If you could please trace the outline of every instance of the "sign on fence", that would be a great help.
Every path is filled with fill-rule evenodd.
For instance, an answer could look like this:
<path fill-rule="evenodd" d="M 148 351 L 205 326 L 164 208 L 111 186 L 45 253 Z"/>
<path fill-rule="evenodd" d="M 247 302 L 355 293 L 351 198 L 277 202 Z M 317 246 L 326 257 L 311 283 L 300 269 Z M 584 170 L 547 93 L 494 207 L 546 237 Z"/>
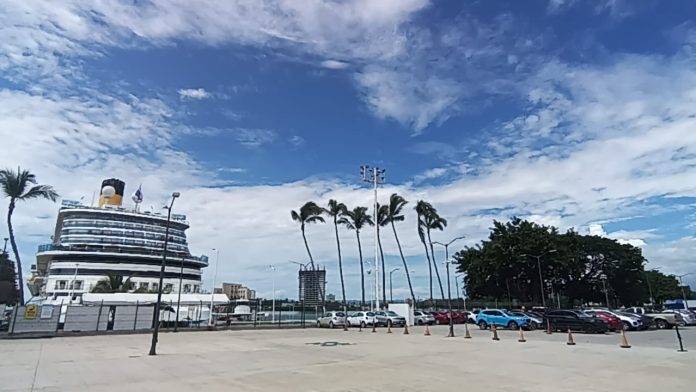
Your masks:
<path fill-rule="evenodd" d="M 53 314 L 53 305 L 43 305 L 42 307 L 41 305 L 40 319 L 51 319 Z"/>
<path fill-rule="evenodd" d="M 34 304 L 30 304 L 25 306 L 24 319 L 27 320 L 33 320 L 37 318 L 38 312 L 38 305 Z"/>

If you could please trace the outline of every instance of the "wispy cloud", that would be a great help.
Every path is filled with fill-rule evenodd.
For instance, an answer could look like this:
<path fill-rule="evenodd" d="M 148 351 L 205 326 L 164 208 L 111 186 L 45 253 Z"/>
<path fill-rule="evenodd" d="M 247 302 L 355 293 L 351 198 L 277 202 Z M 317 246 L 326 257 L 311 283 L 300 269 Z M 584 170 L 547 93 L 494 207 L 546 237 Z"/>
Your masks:
<path fill-rule="evenodd" d="M 348 68 L 350 64 L 346 62 L 335 60 L 325 60 L 320 63 L 322 67 L 330 69 L 336 69 L 336 70 Z"/>
<path fill-rule="evenodd" d="M 292 135 L 288 140 L 288 142 L 296 148 L 301 146 L 305 144 L 305 139 L 298 135 Z"/>
<path fill-rule="evenodd" d="M 178 90 L 179 97 L 183 100 L 189 99 L 196 100 L 202 100 L 211 97 L 211 94 L 201 87 L 196 89 L 182 89 Z"/>

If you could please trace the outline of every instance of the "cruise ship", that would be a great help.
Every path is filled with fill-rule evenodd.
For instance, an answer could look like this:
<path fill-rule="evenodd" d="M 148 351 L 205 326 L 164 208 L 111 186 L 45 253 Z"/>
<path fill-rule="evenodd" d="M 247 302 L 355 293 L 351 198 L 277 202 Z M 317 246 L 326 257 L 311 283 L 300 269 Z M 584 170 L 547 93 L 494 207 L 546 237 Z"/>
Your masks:
<path fill-rule="evenodd" d="M 33 295 L 37 295 L 49 302 L 81 303 L 82 294 L 91 292 L 99 281 L 111 274 L 131 281 L 130 292 L 156 292 L 159 288 L 159 279 L 164 250 L 167 213 L 138 210 L 143 196 L 139 188 L 134 196 L 135 208 L 126 208 L 122 206 L 125 184 L 122 180 L 111 178 L 103 181 L 97 206 L 88 206 L 76 201 L 64 200 L 58 214 L 57 221 L 51 243 L 39 246 L 34 274 L 28 282 Z M 199 293 L 201 289 L 201 269 L 208 265 L 208 256 L 195 257 L 189 252 L 186 234 L 189 225 L 185 215 L 172 214 L 169 225 L 169 236 L 163 288 L 164 293 L 177 293 L 181 285 L 181 293 Z"/>

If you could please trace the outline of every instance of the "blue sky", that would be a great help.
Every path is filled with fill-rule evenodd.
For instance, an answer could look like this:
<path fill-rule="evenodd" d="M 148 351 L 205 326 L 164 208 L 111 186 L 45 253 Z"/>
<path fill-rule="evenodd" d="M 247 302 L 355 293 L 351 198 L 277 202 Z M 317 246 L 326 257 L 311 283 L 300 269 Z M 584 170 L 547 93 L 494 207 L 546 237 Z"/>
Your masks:
<path fill-rule="evenodd" d="M 298 231 L 288 214 L 309 199 L 323 204 L 334 197 L 352 206 L 370 204 L 370 192 L 357 181 L 361 163 L 387 168 L 387 183 L 380 195 L 399 192 L 414 204 L 420 197 L 432 201 L 451 222 L 446 232 L 437 234 L 438 241 L 464 234 L 469 245 L 484 239 L 492 220 L 518 215 L 543 223 L 605 235 L 641 246 L 651 265 L 677 274 L 696 272 L 693 220 L 696 197 L 696 104 L 696 5 L 690 1 L 563 0 L 507 1 L 349 0 L 343 1 L 92 1 L 8 1 L 0 7 L 0 128 L 3 138 L 2 166 L 27 166 L 67 198 L 90 197 L 102 178 L 117 176 L 127 181 L 129 192 L 142 182 L 147 204 L 159 205 L 173 189 L 183 192 L 179 207 L 191 220 L 190 240 L 193 253 L 209 253 L 212 247 L 222 248 L 221 280 L 244 282 L 266 295 L 270 291 L 267 264 L 281 265 L 281 295 L 295 296 L 294 268 L 286 259 L 305 259 Z M 57 206 L 41 202 L 18 212 L 16 217 L 25 266 L 32 264 L 36 244 L 48 242 Z M 421 297 L 426 294 L 426 266 L 411 213 L 399 228 Z M 339 292 L 332 229 L 327 225 L 310 228 L 310 245 L 329 270 L 329 291 Z M 349 297 L 359 297 L 354 234 L 342 229 L 349 280 Z M 384 239 L 390 266 L 400 265 L 392 237 Z M 405 295 L 403 276 L 395 276 L 395 294 Z M 372 235 L 363 233 L 366 253 L 371 254 Z M 212 271 L 205 271 L 206 284 L 211 284 Z"/>

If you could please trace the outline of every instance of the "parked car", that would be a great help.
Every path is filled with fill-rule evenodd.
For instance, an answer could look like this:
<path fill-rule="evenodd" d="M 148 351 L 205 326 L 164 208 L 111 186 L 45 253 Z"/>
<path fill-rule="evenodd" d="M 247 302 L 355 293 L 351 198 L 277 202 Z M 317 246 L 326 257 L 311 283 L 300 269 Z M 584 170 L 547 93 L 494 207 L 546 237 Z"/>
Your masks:
<path fill-rule="evenodd" d="M 480 311 L 481 310 L 477 309 L 467 313 L 467 320 L 469 323 L 476 324 L 476 318 Z"/>
<path fill-rule="evenodd" d="M 430 314 L 434 317 L 436 325 L 437 324 L 442 325 L 449 324 L 449 317 L 447 313 L 443 312 L 435 311 L 430 312 Z"/>
<path fill-rule="evenodd" d="M 665 312 L 657 312 L 647 308 L 641 307 L 632 307 L 625 309 L 625 313 L 626 312 L 643 316 L 647 316 L 652 319 L 652 323 L 659 329 L 670 329 L 679 323 L 683 321 L 681 313 Z"/>
<path fill-rule="evenodd" d="M 355 312 L 349 315 L 347 319 L 347 324 L 349 327 L 354 326 L 359 326 L 363 328 L 374 325 L 376 321 L 376 318 L 374 312 L 364 311 L 358 311 L 360 312 Z"/>
<path fill-rule="evenodd" d="M 465 323 L 466 323 L 468 318 L 468 314 L 465 312 L 453 311 L 453 317 L 454 323 L 460 324 Z"/>
<path fill-rule="evenodd" d="M 587 313 L 592 314 L 596 311 L 600 311 L 608 313 L 617 317 L 621 320 L 623 330 L 637 330 L 648 329 L 643 323 L 642 318 L 636 315 L 623 313 L 608 309 L 604 308 L 598 309 L 588 309 L 584 311 Z"/>
<path fill-rule="evenodd" d="M 636 329 L 640 330 L 644 330 L 650 328 L 653 324 L 653 318 L 647 315 L 641 315 L 628 312 L 624 311 L 616 311 L 619 315 L 623 315 L 631 317 L 635 317 L 639 319 L 641 323 L 641 326 Z"/>
<path fill-rule="evenodd" d="M 607 323 L 609 331 L 614 332 L 623 328 L 623 325 L 621 319 L 611 313 L 600 310 L 591 310 L 589 311 L 583 311 L 587 314 L 598 318 L 603 320 Z"/>
<path fill-rule="evenodd" d="M 487 309 L 479 312 L 476 318 L 476 322 L 480 329 L 486 329 L 493 325 L 500 327 L 509 328 L 515 330 L 520 327 L 527 328 L 529 327 L 530 319 L 526 316 L 520 316 L 503 310 L 495 309 Z"/>
<path fill-rule="evenodd" d="M 551 330 L 556 331 L 558 330 L 563 331 L 569 330 L 580 331 L 587 333 L 604 333 L 609 330 L 608 323 L 598 317 L 594 317 L 581 311 L 573 310 L 550 310 L 545 315 L 545 322 L 549 323 Z"/>
<path fill-rule="evenodd" d="M 523 317 L 525 316 L 529 318 L 529 329 L 532 330 L 537 329 L 543 326 L 543 317 L 544 316 L 540 317 L 532 313 L 523 312 L 519 311 L 513 311 L 512 314 Z"/>
<path fill-rule="evenodd" d="M 696 325 L 696 317 L 692 311 L 680 309 L 674 310 L 666 310 L 663 312 L 667 313 L 678 314 L 681 319 L 677 324 L 681 326 L 692 325 Z"/>
<path fill-rule="evenodd" d="M 435 323 L 435 319 L 433 315 L 429 313 L 422 311 L 414 311 L 414 323 L 417 325 L 432 325 Z"/>
<path fill-rule="evenodd" d="M 399 315 L 393 311 L 379 311 L 374 313 L 377 317 L 381 316 L 386 318 L 386 325 L 391 327 L 392 326 L 400 326 L 402 327 L 406 325 L 406 321 L 405 317 Z"/>
<path fill-rule="evenodd" d="M 338 311 L 330 311 L 325 313 L 323 317 L 320 317 L 317 321 L 317 327 L 324 327 L 333 328 L 337 326 L 344 326 L 346 323 L 346 314 L 342 312 Z"/>

